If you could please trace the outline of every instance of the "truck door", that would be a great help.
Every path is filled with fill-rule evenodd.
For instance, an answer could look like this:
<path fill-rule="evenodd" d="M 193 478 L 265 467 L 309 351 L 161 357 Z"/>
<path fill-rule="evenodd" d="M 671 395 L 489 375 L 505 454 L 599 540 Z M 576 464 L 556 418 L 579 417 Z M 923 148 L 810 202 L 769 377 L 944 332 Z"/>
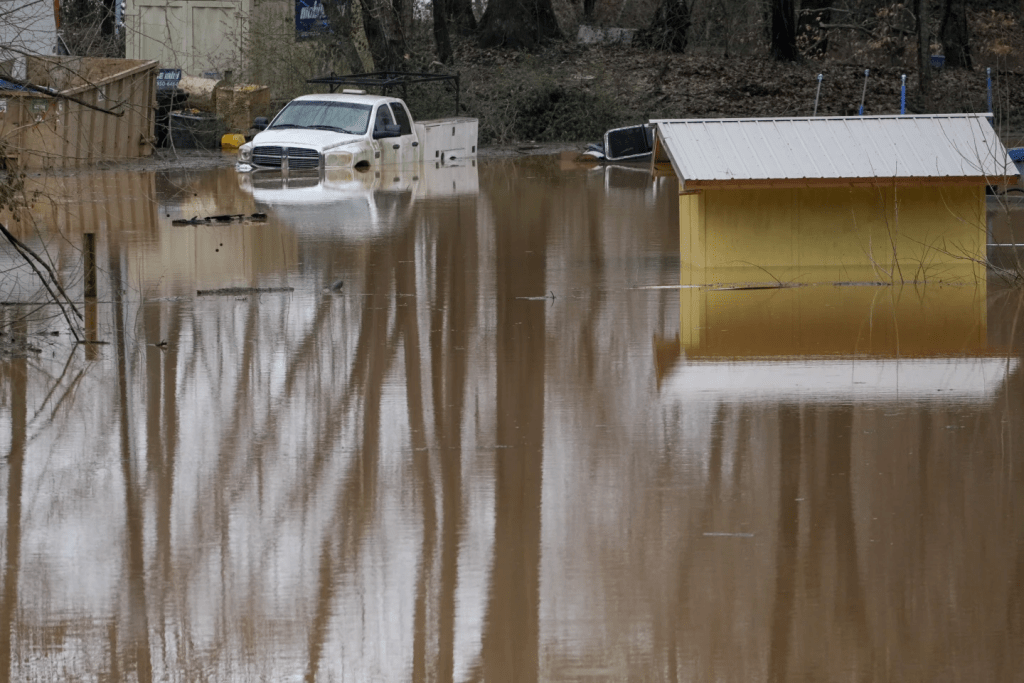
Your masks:
<path fill-rule="evenodd" d="M 381 165 L 392 165 L 415 161 L 418 143 L 413 132 L 410 118 L 407 111 L 401 102 L 396 101 L 389 103 L 381 104 L 378 108 L 374 124 L 375 137 L 379 147 Z M 397 127 L 398 136 L 393 137 L 378 137 L 378 131 L 386 130 L 385 126 Z"/>

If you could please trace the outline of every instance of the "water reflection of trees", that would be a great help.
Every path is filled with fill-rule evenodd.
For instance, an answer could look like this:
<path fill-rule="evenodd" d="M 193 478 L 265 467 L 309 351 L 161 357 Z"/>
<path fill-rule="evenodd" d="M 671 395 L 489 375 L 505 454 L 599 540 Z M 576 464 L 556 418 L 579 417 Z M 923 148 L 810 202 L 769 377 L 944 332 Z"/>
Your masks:
<path fill-rule="evenodd" d="M 13 678 L 25 671 L 138 679 L 568 680 L 811 679 L 932 679 L 952 671 L 976 673 L 978 680 L 1012 680 L 1020 669 L 1021 591 L 1024 580 L 1020 466 L 1012 446 L 1020 422 L 1020 371 L 1011 376 L 996 406 L 821 405 L 809 402 L 677 404 L 659 394 L 649 340 L 673 328 L 674 292 L 628 290 L 634 283 L 672 281 L 676 264 L 657 256 L 673 236 L 634 217 L 666 210 L 645 181 L 609 191 L 600 175 L 515 164 L 484 168 L 482 197 L 415 205 L 408 228 L 359 247 L 323 240 L 303 262 L 311 281 L 342 271 L 349 292 L 339 297 L 314 292 L 142 302 L 121 281 L 134 254 L 128 243 L 110 239 L 110 345 L 98 360 L 45 376 L 21 360 L 3 366 L 9 430 L 0 662 Z M 75 387 L 49 427 L 30 434 L 32 417 L 56 387 Z M 91 552 L 69 542 L 82 534 Z"/>

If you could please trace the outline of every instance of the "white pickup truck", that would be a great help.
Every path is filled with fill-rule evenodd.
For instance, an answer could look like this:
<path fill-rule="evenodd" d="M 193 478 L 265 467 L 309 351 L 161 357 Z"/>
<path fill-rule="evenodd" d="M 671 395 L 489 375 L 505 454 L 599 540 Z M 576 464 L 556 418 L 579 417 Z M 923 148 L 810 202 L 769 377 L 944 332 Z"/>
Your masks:
<path fill-rule="evenodd" d="M 479 122 L 475 118 L 457 117 L 414 122 L 404 102 L 396 97 L 369 95 L 361 90 L 345 90 L 340 93 L 305 95 L 292 100 L 277 114 L 265 129 L 239 148 L 236 168 L 242 173 L 265 169 L 283 171 L 346 168 L 358 169 L 416 162 L 444 163 L 451 159 L 476 157 Z"/>

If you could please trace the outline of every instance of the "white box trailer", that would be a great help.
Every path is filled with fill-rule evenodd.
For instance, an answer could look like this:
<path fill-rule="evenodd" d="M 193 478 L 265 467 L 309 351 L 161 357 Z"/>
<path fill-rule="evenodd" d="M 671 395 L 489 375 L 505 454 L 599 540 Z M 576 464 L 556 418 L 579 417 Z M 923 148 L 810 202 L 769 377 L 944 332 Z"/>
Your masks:
<path fill-rule="evenodd" d="M 478 120 L 474 118 L 462 117 L 421 121 L 416 124 L 417 133 L 422 151 L 422 160 L 426 162 L 437 161 L 444 163 L 448 160 L 476 156 L 478 136 Z"/>

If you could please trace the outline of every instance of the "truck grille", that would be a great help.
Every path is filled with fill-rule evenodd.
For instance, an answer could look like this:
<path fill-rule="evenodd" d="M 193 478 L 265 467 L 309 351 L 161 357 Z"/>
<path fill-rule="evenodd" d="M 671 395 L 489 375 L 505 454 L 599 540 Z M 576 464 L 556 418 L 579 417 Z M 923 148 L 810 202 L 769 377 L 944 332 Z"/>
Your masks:
<path fill-rule="evenodd" d="M 274 146 L 258 146 L 254 148 L 253 157 L 254 164 L 262 166 L 270 166 L 279 168 L 281 164 L 283 148 Z"/>
<path fill-rule="evenodd" d="M 319 153 L 314 150 L 301 148 L 294 148 L 288 148 L 288 161 L 290 170 L 305 169 L 314 169 L 319 167 L 320 159 Z"/>
<path fill-rule="evenodd" d="M 253 163 L 259 166 L 281 168 L 283 156 L 287 155 L 289 170 L 316 169 L 320 164 L 320 156 L 317 151 L 310 149 L 293 147 L 289 148 L 284 148 L 277 146 L 259 146 L 254 148 L 253 155 Z"/>

